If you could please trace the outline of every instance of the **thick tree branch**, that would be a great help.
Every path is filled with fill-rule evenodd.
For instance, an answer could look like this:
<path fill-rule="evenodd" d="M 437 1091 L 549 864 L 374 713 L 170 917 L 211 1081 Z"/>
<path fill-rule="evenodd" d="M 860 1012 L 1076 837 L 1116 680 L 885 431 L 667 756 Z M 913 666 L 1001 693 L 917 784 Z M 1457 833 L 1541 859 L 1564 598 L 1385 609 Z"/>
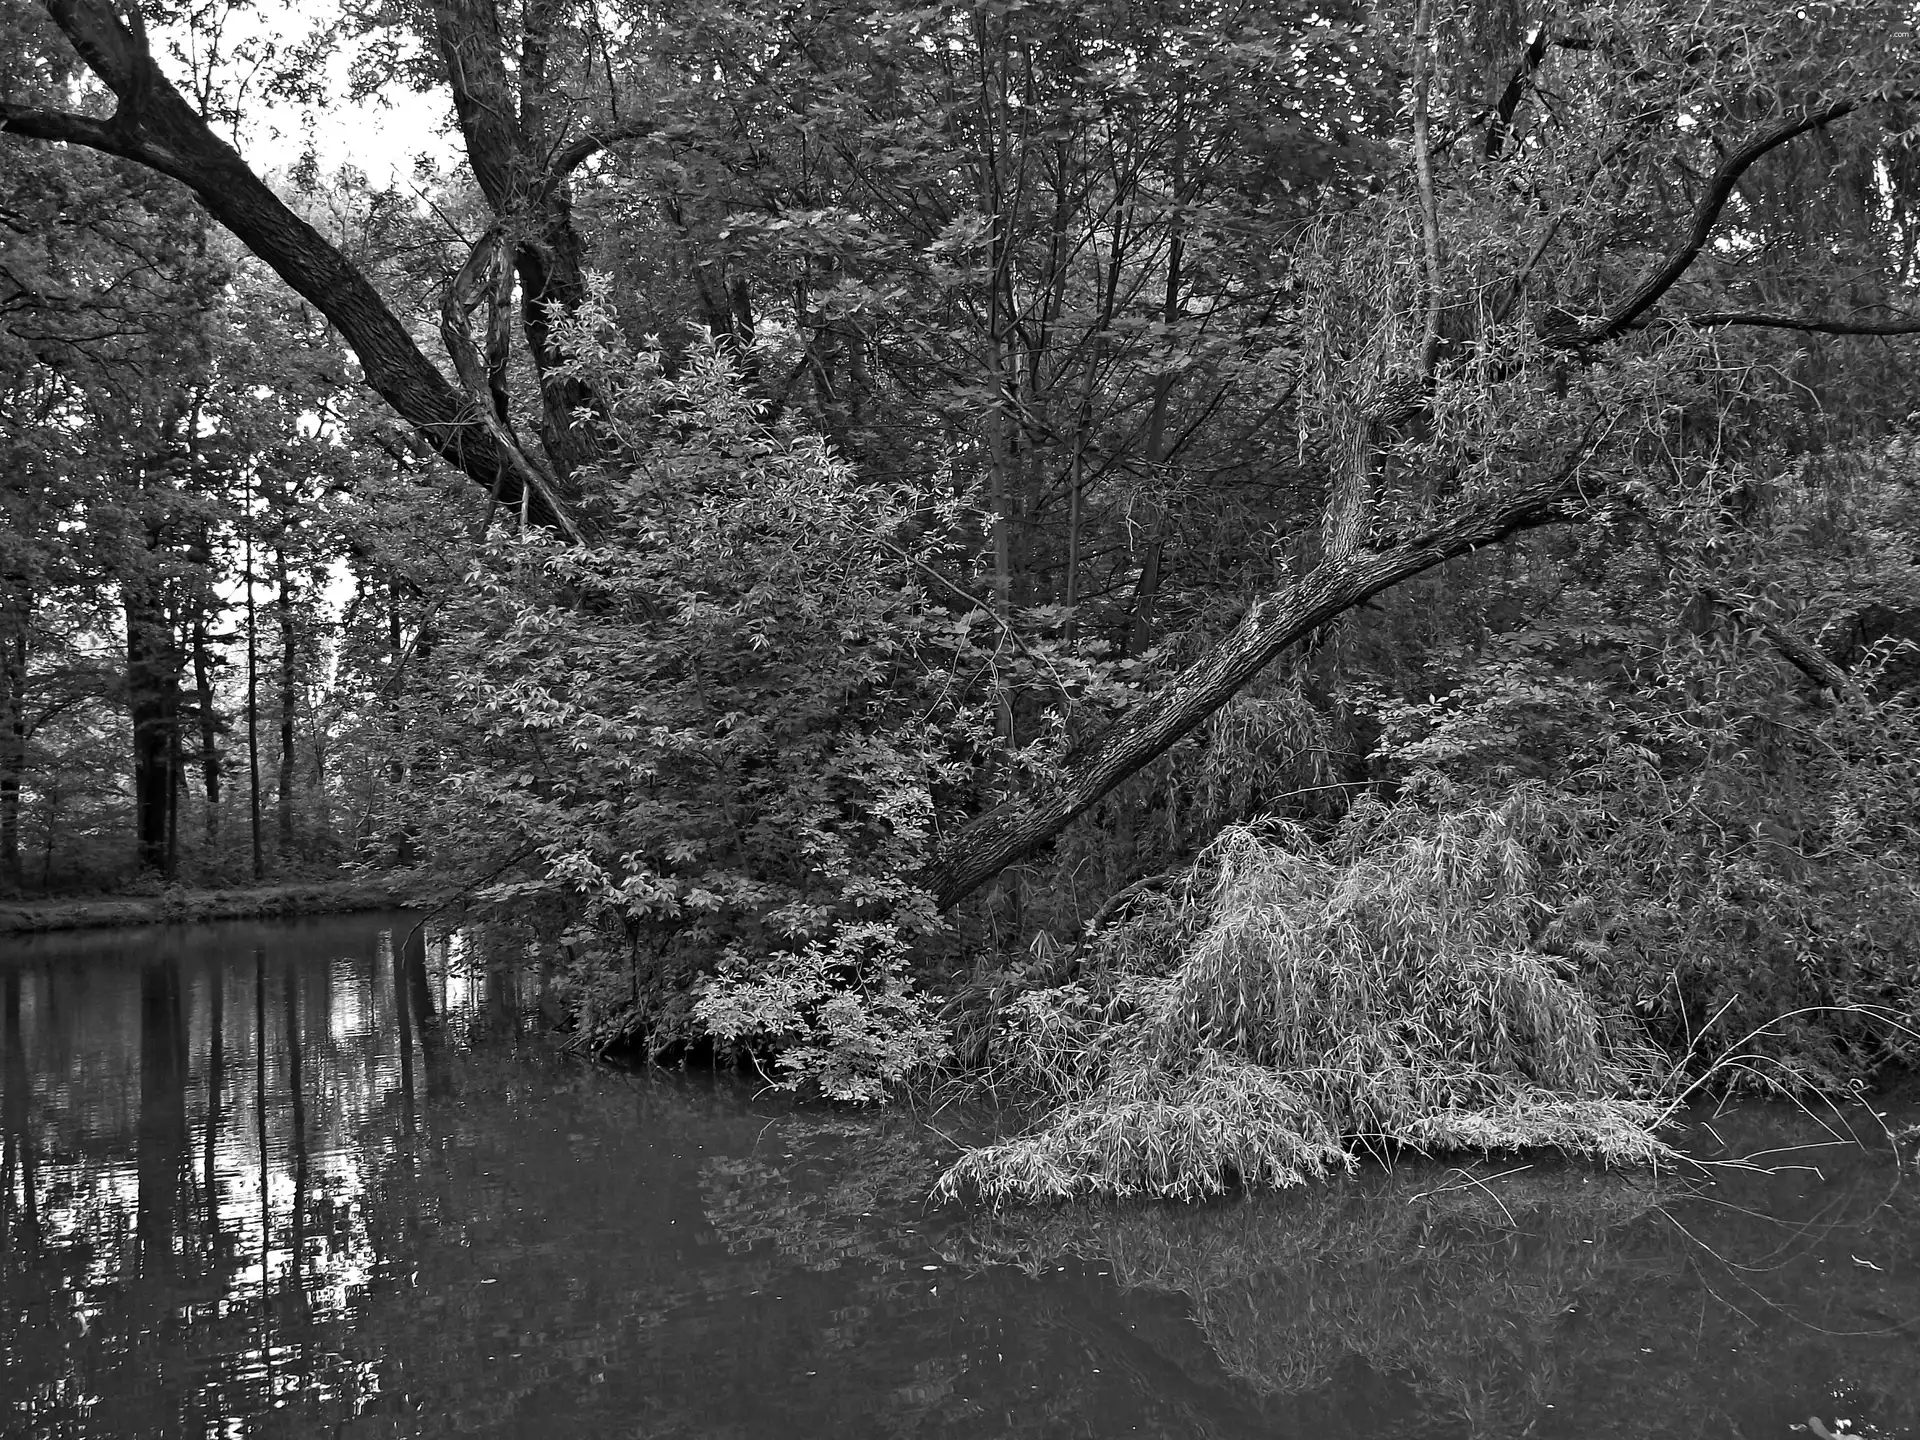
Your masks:
<path fill-rule="evenodd" d="M 922 879 L 943 909 L 954 905 L 1016 860 L 1045 845 L 1128 776 L 1175 745 L 1293 643 L 1370 598 L 1433 567 L 1528 529 L 1564 521 L 1580 497 L 1576 478 L 1590 448 L 1584 443 L 1566 463 L 1532 484 L 1520 486 L 1498 500 L 1463 508 L 1430 530 L 1382 552 L 1363 550 L 1332 556 L 1295 584 L 1257 599 L 1233 630 L 1186 670 L 1065 763 L 1061 775 L 1041 793 L 1015 796 L 967 824 L 948 839 Z"/>
<path fill-rule="evenodd" d="M 1696 205 L 1686 235 L 1628 297 L 1603 318 L 1586 326 L 1571 326 L 1546 338 L 1562 347 L 1587 346 L 1612 340 L 1629 331 L 1684 275 L 1706 245 L 1721 214 L 1742 175 L 1759 159 L 1800 135 L 1844 117 L 1860 106 L 1859 97 L 1848 97 L 1784 120 L 1755 136 L 1725 158 Z"/>
<path fill-rule="evenodd" d="M 546 158 L 550 146 L 546 67 L 547 28 L 553 23 L 549 0 L 536 0 L 526 11 L 519 73 L 510 73 L 496 0 L 433 0 L 435 39 L 446 73 L 470 165 L 496 218 L 512 229 L 514 267 L 521 289 L 520 321 L 541 385 L 540 435 L 557 479 L 598 458 L 592 431 L 575 423 L 579 410 L 592 407 L 596 399 L 567 369 L 553 334 L 554 311 L 571 312 L 585 297 L 582 241 L 573 222 L 565 177 L 554 178 Z"/>
<path fill-rule="evenodd" d="M 1524 52 L 1520 63 L 1493 109 L 1486 139 L 1485 152 L 1488 159 L 1498 159 L 1502 154 L 1508 137 L 1512 132 L 1514 118 L 1548 49 L 1548 29 L 1542 24 L 1535 31 Z"/>
<path fill-rule="evenodd" d="M 557 187 L 575 170 L 588 159 L 615 145 L 650 134 L 658 127 L 655 117 L 649 113 L 630 117 L 572 140 L 558 150 L 550 160 L 544 185 L 548 190 Z"/>
<path fill-rule="evenodd" d="M 138 4 L 129 11 L 129 23 L 123 20 L 111 4 L 95 0 L 44 0 L 49 15 L 69 39 L 83 61 L 123 103 L 144 100 L 149 71 L 153 68 Z"/>
<path fill-rule="evenodd" d="M 208 212 L 333 323 L 354 350 L 370 386 L 442 456 L 492 491 L 505 461 L 486 427 L 475 424 L 463 397 L 427 357 L 367 278 L 317 231 L 293 213 L 160 72 L 141 35 L 128 27 L 105 0 L 47 0 L 48 13 L 119 102 L 114 116 L 106 123 L 9 105 L 4 128 L 37 138 L 77 143 L 142 164 L 186 184 Z M 537 496 L 530 512 L 538 524 L 557 522 L 544 500 Z M 499 496 L 504 503 L 519 505 L 521 491 L 516 481 Z"/>
<path fill-rule="evenodd" d="M 1640 324 L 1682 324 L 1698 328 L 1722 326 L 1745 326 L 1847 336 L 1895 336 L 1920 333 L 1920 318 L 1897 317 L 1884 320 L 1858 320 L 1838 318 L 1789 316 L 1737 311 L 1711 311 L 1667 316 L 1649 317 Z"/>
<path fill-rule="evenodd" d="M 519 117 L 519 103 L 506 68 L 498 13 L 492 0 L 436 0 L 433 9 L 436 44 L 448 77 L 456 115 L 471 167 L 487 202 L 497 216 L 506 217 L 518 208 L 533 177 L 528 166 L 530 147 Z"/>
<path fill-rule="evenodd" d="M 1762 615 L 1756 606 L 1708 584 L 1699 584 L 1697 588 L 1700 594 L 1711 603 L 1744 619 L 1755 627 L 1776 652 L 1817 685 L 1839 698 L 1860 698 L 1862 691 L 1848 672 L 1816 647 Z"/>
<path fill-rule="evenodd" d="M 123 154 L 123 142 L 106 123 L 91 117 L 0 101 L 0 131 L 49 142 L 74 144 L 108 153 Z"/>

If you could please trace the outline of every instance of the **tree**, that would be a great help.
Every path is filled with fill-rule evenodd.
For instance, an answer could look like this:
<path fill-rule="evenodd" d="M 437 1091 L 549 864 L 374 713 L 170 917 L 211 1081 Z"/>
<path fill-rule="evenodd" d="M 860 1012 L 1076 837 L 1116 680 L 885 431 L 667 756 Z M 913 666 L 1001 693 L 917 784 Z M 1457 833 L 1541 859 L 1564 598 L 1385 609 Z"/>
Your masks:
<path fill-rule="evenodd" d="M 176 775 L 180 653 L 173 631 L 182 557 L 173 552 L 182 410 L 174 403 L 182 393 L 158 378 L 164 371 L 192 375 L 205 334 L 197 319 L 224 278 L 223 266 L 208 255 L 203 217 L 170 184 L 133 167 L 76 151 L 69 155 L 37 154 L 20 172 L 10 172 L 0 262 L 5 284 L 3 349 L 9 392 L 3 424 L 21 463 L 9 472 L 6 496 L 17 534 L 8 563 L 10 771 L 0 808 L 16 821 L 25 739 L 20 719 L 33 659 L 27 637 L 33 609 L 66 587 L 115 587 L 124 624 L 126 701 L 132 724 L 136 825 L 144 864 L 168 867 Z"/>
<path fill-rule="evenodd" d="M 48 12 L 78 56 L 118 101 L 111 119 L 10 101 L 0 103 L 0 122 L 8 132 L 87 147 L 133 161 L 185 184 L 218 221 L 333 322 L 353 345 L 369 384 L 441 454 L 512 504 L 519 504 L 525 484 L 535 487 L 529 499 L 541 519 L 566 525 L 543 476 L 496 426 L 491 407 L 456 391 L 426 357 L 365 276 L 258 178 L 164 74 L 148 46 L 144 21 L 137 7 L 122 15 L 101 0 L 84 0 L 76 5 L 58 4 Z"/>
<path fill-rule="evenodd" d="M 395 57 L 448 87 L 487 219 L 443 293 L 439 326 L 458 384 L 443 379 L 361 271 L 253 176 L 154 62 L 140 17 L 95 0 L 56 0 L 48 16 L 116 103 L 113 118 L 9 100 L 0 114 L 12 132 L 95 147 L 171 174 L 340 329 L 374 387 L 422 436 L 501 503 L 585 540 L 577 474 L 611 452 L 589 418 L 608 403 L 564 363 L 553 326 L 582 301 L 594 207 L 658 223 L 622 260 L 674 255 L 690 313 L 725 340 L 772 413 L 796 403 L 841 447 L 878 469 L 897 461 L 952 480 L 960 519 L 925 514 L 940 591 L 964 606 L 981 590 L 1010 635 L 1082 637 L 1098 604 L 1127 651 L 1150 644 L 1168 603 L 1171 477 L 1195 456 L 1273 492 L 1270 535 L 1219 548 L 1207 580 L 1189 582 L 1198 621 L 1240 601 L 1241 617 L 1176 672 L 1086 705 L 1016 690 L 998 724 L 1005 742 L 1058 734 L 1049 764 L 983 775 L 975 818 L 951 832 L 924 877 L 946 907 L 1036 849 L 1216 712 L 1278 656 L 1435 567 L 1539 528 L 1608 521 L 1639 503 L 1636 476 L 1669 429 L 1671 393 L 1709 394 L 1714 346 L 1766 346 L 1766 335 L 1902 336 L 1910 162 L 1900 144 L 1914 52 L 1905 14 L 1873 3 L 1819 21 L 1749 6 L 1703 18 L 1639 0 L 1543 16 L 1524 33 L 1512 11 L 1420 3 L 1359 13 L 1162 7 L 1104 48 L 1075 7 L 836 8 L 797 29 L 731 9 L 630 16 L 611 38 L 594 12 L 557 5 L 437 4 L 428 34 L 387 34 Z M 1838 348 L 1808 388 L 1820 394 L 1877 366 Z M 877 416 L 918 394 L 914 434 L 886 436 Z M 1097 600 L 1084 580 L 1094 545 L 1116 554 Z M 515 439 L 514 404 L 530 397 L 539 445 Z M 510 319 L 516 284 L 524 355 L 515 364 Z M 673 277 L 639 276 L 665 302 Z M 1217 490 L 1199 513 L 1233 514 Z"/>
<path fill-rule="evenodd" d="M 1440 91 L 1427 3 L 1413 26 L 1413 173 L 1386 203 L 1359 212 L 1384 228 L 1341 237 L 1343 276 L 1321 274 L 1317 325 L 1301 346 L 1317 366 L 1329 481 L 1318 546 L 1304 576 L 1256 601 L 1222 642 L 1050 776 L 1037 793 L 1010 798 L 951 838 L 929 876 L 935 895 L 948 906 L 1052 837 L 1125 778 L 1189 732 L 1280 653 L 1396 584 L 1531 527 L 1603 518 L 1628 500 L 1616 435 L 1646 435 L 1661 423 L 1659 389 L 1694 366 L 1701 332 L 1735 325 L 1878 337 L 1920 332 L 1920 322 L 1899 307 L 1899 280 L 1884 249 L 1872 253 L 1880 270 L 1851 273 L 1848 312 L 1822 309 L 1829 268 L 1804 232 L 1756 264 L 1738 243 L 1721 263 L 1710 244 L 1731 201 L 1751 220 L 1779 217 L 1755 175 L 1803 186 L 1788 147 L 1907 92 L 1913 58 L 1901 15 L 1862 16 L 1861 49 L 1837 55 L 1798 20 L 1766 15 L 1751 32 L 1625 6 L 1530 38 L 1513 82 L 1476 119 L 1490 129 L 1483 153 L 1456 142 L 1443 169 L 1432 158 L 1433 113 Z M 1521 103 L 1541 85 L 1547 56 L 1573 64 L 1572 98 L 1516 138 Z M 1898 129 L 1858 124 L 1830 142 L 1854 177 L 1897 144 Z M 1725 303 L 1726 292 L 1792 294 L 1797 309 L 1772 312 Z M 1676 196 L 1652 161 L 1657 145 L 1677 147 L 1685 185 Z M 1486 231 L 1478 217 L 1509 214 L 1533 232 L 1522 251 L 1513 230 Z M 1835 198 L 1863 204 L 1868 231 L 1888 223 L 1858 190 Z M 1650 319 L 1674 295 L 1701 297 L 1676 316 Z M 1474 124 L 1471 94 L 1451 97 L 1459 126 Z M 1569 313 L 1559 297 L 1591 296 L 1590 314 Z M 1371 294 L 1350 282 L 1369 268 L 1382 277 Z"/>

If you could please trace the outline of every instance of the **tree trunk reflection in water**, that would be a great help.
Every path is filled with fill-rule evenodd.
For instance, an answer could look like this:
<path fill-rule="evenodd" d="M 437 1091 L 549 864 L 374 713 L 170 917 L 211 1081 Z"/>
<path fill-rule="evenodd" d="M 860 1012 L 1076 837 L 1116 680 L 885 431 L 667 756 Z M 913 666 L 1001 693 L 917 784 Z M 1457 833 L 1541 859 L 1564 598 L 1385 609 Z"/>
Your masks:
<path fill-rule="evenodd" d="M 283 975 L 289 1079 L 292 1118 L 291 1159 L 293 1186 L 291 1225 L 290 1297 L 298 1308 L 304 1308 L 306 1293 L 304 1265 L 305 1251 L 305 1223 L 309 1169 L 306 1104 L 303 1080 L 303 1050 L 299 1027 L 299 1011 L 295 972 L 289 968 Z"/>
<path fill-rule="evenodd" d="M 203 1176 L 206 1236 L 211 1263 L 217 1266 L 223 1258 L 225 1249 L 220 1222 L 217 1160 L 225 1066 L 225 968 L 215 960 L 206 967 L 209 1001 L 208 1033 L 207 1094 L 203 1141 Z"/>
<path fill-rule="evenodd" d="M 516 949 L 500 937 L 483 930 L 470 937 L 475 951 L 485 950 L 485 1031 L 490 1037 L 517 1042 L 522 1038 L 523 1015 L 519 1001 L 519 978 L 521 958 Z"/>
<path fill-rule="evenodd" d="M 271 1241 L 270 1158 L 268 1138 L 268 1092 L 266 982 L 264 951 L 254 949 L 254 993 L 255 1100 L 261 1223 L 260 1248 L 260 1299 L 258 1314 L 261 1329 L 258 1350 L 264 1368 L 266 1393 L 274 1393 L 273 1308 L 271 1304 Z"/>
<path fill-rule="evenodd" d="M 416 1123 L 413 1063 L 413 1029 L 410 1016 L 409 991 L 403 955 L 410 945 L 404 945 L 396 951 L 389 936 L 383 940 L 381 948 L 391 967 L 393 1000 L 395 1010 L 400 1072 L 403 1134 L 410 1138 L 414 1135 Z"/>
<path fill-rule="evenodd" d="M 187 1060 L 179 956 L 171 955 L 143 966 L 141 980 L 141 1050 L 136 1231 L 141 1275 L 156 1279 L 171 1279 L 175 1266 L 176 1209 L 190 1150 L 186 1112 Z"/>
<path fill-rule="evenodd" d="M 0 1185 L 0 1256 L 14 1251 L 30 1257 L 39 1247 L 39 1224 L 36 1157 L 29 1126 L 30 1077 L 21 1031 L 21 976 L 16 970 L 6 971 L 0 1007 L 0 1032 L 4 1045 L 4 1073 L 0 1083 Z"/>
<path fill-rule="evenodd" d="M 436 1016 L 427 967 L 427 939 L 424 924 L 409 929 L 403 943 L 400 962 L 405 974 L 405 1004 L 397 1006 L 403 1015 L 409 1015 L 418 1031 L 422 1062 L 425 1100 L 431 1101 L 445 1092 L 445 1067 L 440 1023 Z"/>
<path fill-rule="evenodd" d="M 1642 1176 L 1545 1164 L 1451 1167 L 1419 1164 L 1268 1200 L 1172 1210 L 1078 1206 L 968 1215 L 924 1203 L 949 1144 L 909 1116 L 797 1110 L 722 1076 L 618 1073 L 484 1041 L 510 995 L 507 941 L 409 934 L 410 916 L 31 940 L 0 962 L 0 1112 L 8 1162 L 0 1208 L 0 1433 L 45 1436 L 539 1434 L 977 1435 L 997 1408 L 1017 1418 L 993 1433 L 1163 1436 L 1623 1435 L 1656 1426 L 1676 1435 L 1779 1435 L 1844 1401 L 1856 1435 L 1920 1434 L 1914 1316 L 1920 1313 L 1920 1210 L 1883 1155 L 1824 1150 L 1773 1179 L 1730 1168 L 1697 1197 Z M 1832 1135 L 1721 1115 L 1713 1122 L 1738 1154 L 1802 1149 Z M 155 1221 L 171 1223 L 174 1283 L 162 1286 L 136 1268 Z M 189 1069 L 184 1157 L 173 1096 Z M 1621 1410 L 1628 1389 L 1659 1403 Z"/>

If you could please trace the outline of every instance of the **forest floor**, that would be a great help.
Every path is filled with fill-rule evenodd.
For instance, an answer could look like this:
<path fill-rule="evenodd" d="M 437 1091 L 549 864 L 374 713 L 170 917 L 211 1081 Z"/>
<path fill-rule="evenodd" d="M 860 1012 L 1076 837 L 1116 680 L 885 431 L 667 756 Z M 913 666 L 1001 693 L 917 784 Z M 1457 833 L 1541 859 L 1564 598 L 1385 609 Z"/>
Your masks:
<path fill-rule="evenodd" d="M 0 899 L 0 935 L 85 928 L 343 912 L 407 905 L 413 897 L 410 890 L 398 880 L 356 879 L 293 881 L 243 888 L 203 889 L 176 888 L 152 895 L 120 895 L 9 901 Z"/>

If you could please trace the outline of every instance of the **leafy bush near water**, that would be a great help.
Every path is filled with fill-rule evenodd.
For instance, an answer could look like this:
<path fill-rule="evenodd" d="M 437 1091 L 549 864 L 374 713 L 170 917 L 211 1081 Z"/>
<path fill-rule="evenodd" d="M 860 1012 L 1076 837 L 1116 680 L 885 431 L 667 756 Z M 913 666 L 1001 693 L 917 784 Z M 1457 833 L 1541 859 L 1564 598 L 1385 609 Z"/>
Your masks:
<path fill-rule="evenodd" d="M 387 825 L 469 880 L 470 894 L 520 921 L 557 956 L 559 986 L 583 1048 L 631 1045 L 653 1054 L 707 1040 L 736 1057 L 771 1057 L 780 1084 L 812 1084 L 836 1099 L 868 1099 L 943 1049 L 906 955 L 942 927 L 917 879 L 942 803 L 993 746 L 992 691 L 1000 662 L 971 633 L 981 619 L 928 601 L 913 552 L 916 492 L 870 483 L 790 423 L 766 423 L 717 349 L 693 357 L 674 379 L 605 338 L 590 307 L 569 340 L 613 405 L 605 417 L 646 459 L 596 476 L 592 498 L 602 515 L 596 543 L 571 547 L 540 533 L 493 537 L 475 550 L 466 585 L 437 620 L 430 654 L 420 657 L 409 707 L 391 718 L 408 774 Z"/>
<path fill-rule="evenodd" d="M 967 1153 L 943 1178 L 942 1189 L 999 1199 L 1144 1194 L 1189 1199 L 1239 1186 L 1286 1186 L 1355 1164 L 1355 1147 L 1443 1150 L 1552 1146 L 1612 1161 L 1649 1161 L 1662 1155 L 1650 1093 L 1660 1071 L 1656 1058 L 1617 1018 L 1600 1015 L 1563 961 L 1537 948 L 1541 904 L 1534 836 L 1551 821 L 1536 791 L 1522 790 L 1497 808 L 1465 810 L 1421 824 L 1411 809 L 1361 806 L 1331 848 L 1314 847 L 1297 829 L 1232 827 L 1200 862 L 1212 884 L 1104 937 L 1106 968 L 1085 981 L 1023 997 L 1010 1009 L 1001 1064 L 1007 1083 L 1049 1095 L 1055 1107 L 1028 1135 Z"/>

